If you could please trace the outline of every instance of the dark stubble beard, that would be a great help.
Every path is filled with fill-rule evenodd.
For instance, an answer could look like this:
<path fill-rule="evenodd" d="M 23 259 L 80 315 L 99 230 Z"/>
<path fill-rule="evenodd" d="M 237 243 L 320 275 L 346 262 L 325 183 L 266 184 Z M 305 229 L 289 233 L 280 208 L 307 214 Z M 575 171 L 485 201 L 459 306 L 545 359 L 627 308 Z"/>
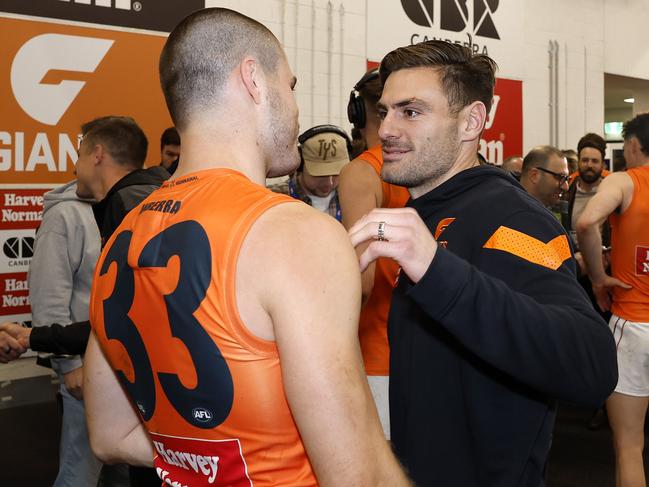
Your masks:
<path fill-rule="evenodd" d="M 597 172 L 594 172 L 589 170 L 587 171 L 582 172 L 584 173 L 580 173 L 580 177 L 585 183 L 590 184 L 591 184 L 597 181 L 601 176 L 601 171 Z"/>
<path fill-rule="evenodd" d="M 457 159 L 460 148 L 460 144 L 455 133 L 455 128 L 451 127 L 447 132 L 439 137 L 428 137 L 421 147 L 409 153 L 409 160 L 396 163 L 396 165 L 384 164 L 382 170 L 382 178 L 389 183 L 408 188 L 419 194 L 423 194 L 436 187 L 453 166 Z M 389 141 L 383 141 L 383 147 L 408 149 L 412 150 L 414 146 L 410 143 L 393 143 Z"/>

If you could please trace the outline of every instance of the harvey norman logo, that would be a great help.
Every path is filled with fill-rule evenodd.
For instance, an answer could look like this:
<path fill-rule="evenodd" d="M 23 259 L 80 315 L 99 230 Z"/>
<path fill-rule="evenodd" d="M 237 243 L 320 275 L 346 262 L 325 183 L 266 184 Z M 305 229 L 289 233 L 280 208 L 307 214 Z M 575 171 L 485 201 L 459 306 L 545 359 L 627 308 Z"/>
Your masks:
<path fill-rule="evenodd" d="M 63 80 L 56 84 L 43 82 L 50 72 L 59 71 L 90 73 L 94 72 L 113 44 L 113 40 L 58 34 L 42 34 L 27 41 L 18 51 L 12 64 L 10 78 L 12 90 L 16 100 L 21 107 L 30 117 L 44 124 L 55 126 L 70 107 L 84 86 L 84 81 Z"/>
<path fill-rule="evenodd" d="M 437 27 L 442 30 L 454 32 L 463 32 L 468 29 L 477 36 L 495 39 L 501 39 L 492 16 L 499 6 L 499 0 L 401 0 L 403 10 L 412 22 L 423 27 Z"/>

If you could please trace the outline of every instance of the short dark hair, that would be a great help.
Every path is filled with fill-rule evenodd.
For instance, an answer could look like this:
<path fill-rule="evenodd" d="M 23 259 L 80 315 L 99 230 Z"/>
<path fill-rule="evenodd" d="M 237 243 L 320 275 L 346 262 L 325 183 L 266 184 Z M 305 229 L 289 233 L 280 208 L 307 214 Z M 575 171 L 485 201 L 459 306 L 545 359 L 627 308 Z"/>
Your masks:
<path fill-rule="evenodd" d="M 366 111 L 371 110 L 374 114 L 376 111 L 376 106 L 381 97 L 382 93 L 383 85 L 379 76 L 376 76 L 363 84 L 358 91 L 359 95 L 365 103 Z"/>
<path fill-rule="evenodd" d="M 535 167 L 539 167 L 546 168 L 550 157 L 555 156 L 560 158 L 564 158 L 562 151 L 552 146 L 546 145 L 534 147 L 526 154 L 523 160 L 523 164 L 521 174 L 527 174 L 529 170 Z"/>
<path fill-rule="evenodd" d="M 83 139 L 90 147 L 96 144 L 102 144 L 111 156 L 118 164 L 139 169 L 143 167 L 147 155 L 148 143 L 146 135 L 133 118 L 121 116 L 106 116 L 84 123 L 81 128 Z"/>
<path fill-rule="evenodd" d="M 380 66 L 380 77 L 383 85 L 392 72 L 404 69 L 420 67 L 430 67 L 439 70 L 442 89 L 447 98 L 451 113 L 456 114 L 463 108 L 475 101 L 481 101 L 489 112 L 491 107 L 495 82 L 496 63 L 486 55 L 480 54 L 473 54 L 472 50 L 462 45 L 436 40 L 432 40 L 398 48 L 385 55 Z"/>
<path fill-rule="evenodd" d="M 161 149 L 168 145 L 180 145 L 181 143 L 180 137 L 177 131 L 173 126 L 169 128 L 165 129 L 161 136 L 160 147 Z"/>
<path fill-rule="evenodd" d="M 624 140 L 627 140 L 634 136 L 637 138 L 640 144 L 641 150 L 645 155 L 649 155 L 649 113 L 644 113 L 638 115 L 624 124 L 622 133 Z"/>
<path fill-rule="evenodd" d="M 170 34 L 162 51 L 159 64 L 161 84 L 170 114 L 175 126 L 182 131 L 189 121 L 193 113 L 204 111 L 205 107 L 213 106 L 222 94 L 230 74 L 237 64 L 247 55 L 252 55 L 258 60 L 266 73 L 274 73 L 281 55 L 281 46 L 270 30 L 260 23 L 235 11 L 223 8 L 206 8 L 193 13 L 180 22 Z"/>
<path fill-rule="evenodd" d="M 579 140 L 577 150 L 578 157 L 580 159 L 581 151 L 586 148 L 592 148 L 597 150 L 600 152 L 603 162 L 605 158 L 606 145 L 606 141 L 599 135 L 594 133 L 588 133 Z"/>

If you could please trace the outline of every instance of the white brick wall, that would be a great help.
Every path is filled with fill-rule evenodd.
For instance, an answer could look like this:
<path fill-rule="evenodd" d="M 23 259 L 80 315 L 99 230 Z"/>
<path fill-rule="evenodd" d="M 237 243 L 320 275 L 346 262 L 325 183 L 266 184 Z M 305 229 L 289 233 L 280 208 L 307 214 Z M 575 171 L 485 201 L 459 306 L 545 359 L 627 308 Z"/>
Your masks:
<path fill-rule="evenodd" d="M 513 68 L 510 60 L 495 60 L 505 67 L 498 76 L 523 80 L 524 152 L 536 145 L 549 143 L 550 138 L 548 48 L 550 39 L 559 42 L 559 116 L 558 145 L 562 148 L 575 147 L 579 138 L 588 131 L 603 134 L 604 112 L 604 72 L 649 79 L 649 49 L 646 45 L 646 26 L 649 22 L 649 0 L 505 0 L 501 2 L 501 22 L 516 22 L 516 16 L 523 26 L 522 45 L 507 46 L 507 57 L 512 51 L 521 57 L 520 68 Z M 329 0 L 206 0 L 207 6 L 222 6 L 235 9 L 264 23 L 283 41 L 290 64 L 298 77 L 297 95 L 302 130 L 319 123 L 334 123 L 350 129 L 346 119 L 346 107 L 349 91 L 364 71 L 368 52 L 366 22 L 369 2 L 379 2 L 382 8 L 400 0 L 332 0 L 332 51 L 328 54 L 327 8 Z M 502 14 L 508 2 L 520 2 L 512 12 Z M 341 35 L 341 7 L 344 11 Z M 409 39 L 408 32 L 397 38 Z M 315 24 L 311 17 L 315 8 Z M 296 7 L 299 11 L 296 25 Z"/>
<path fill-rule="evenodd" d="M 296 94 L 300 110 L 301 131 L 318 124 L 333 123 L 349 130 L 346 114 L 346 106 L 351 88 L 365 71 L 366 59 L 365 0 L 328 1 L 324 0 L 265 0 L 261 1 L 251 0 L 226 1 L 206 0 L 206 6 L 220 6 L 234 9 L 264 23 L 283 42 L 289 63 L 298 79 Z M 331 3 L 331 15 L 328 7 Z"/>

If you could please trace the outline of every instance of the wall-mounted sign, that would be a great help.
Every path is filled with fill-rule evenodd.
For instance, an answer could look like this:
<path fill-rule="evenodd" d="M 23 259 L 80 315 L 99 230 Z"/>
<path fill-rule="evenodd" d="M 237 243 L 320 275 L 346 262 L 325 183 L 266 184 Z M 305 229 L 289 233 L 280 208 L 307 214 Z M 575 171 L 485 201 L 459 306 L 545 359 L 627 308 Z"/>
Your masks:
<path fill-rule="evenodd" d="M 0 32 L 4 33 L 0 49 L 0 97 L 3 101 L 3 108 L 0 112 L 0 180 L 2 184 L 47 184 L 54 186 L 72 179 L 81 124 L 97 117 L 109 115 L 127 115 L 133 117 L 144 130 L 150 141 L 148 164 L 159 164 L 158 140 L 161 134 L 171 123 L 160 87 L 157 67 L 160 52 L 165 41 L 164 36 L 65 25 L 54 23 L 0 17 Z"/>
<path fill-rule="evenodd" d="M 524 2 L 508 0 L 386 0 L 379 2 L 368 2 L 367 13 L 367 42 L 369 59 L 380 59 L 390 51 L 398 47 L 433 39 L 444 40 L 464 45 L 471 48 L 473 52 L 487 54 L 499 64 L 499 75 L 508 78 L 522 79 L 524 74 L 524 56 L 519 55 L 524 42 Z"/>

